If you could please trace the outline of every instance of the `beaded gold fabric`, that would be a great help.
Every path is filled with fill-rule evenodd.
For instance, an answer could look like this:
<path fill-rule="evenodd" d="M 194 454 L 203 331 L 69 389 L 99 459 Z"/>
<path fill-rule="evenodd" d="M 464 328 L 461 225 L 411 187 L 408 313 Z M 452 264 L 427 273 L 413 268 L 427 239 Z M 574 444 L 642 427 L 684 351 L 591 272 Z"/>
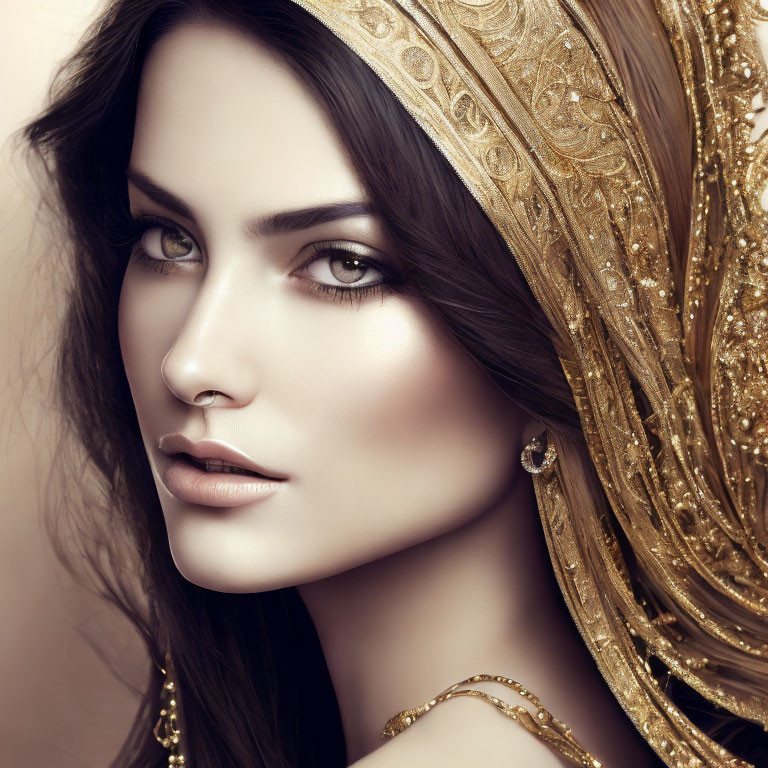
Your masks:
<path fill-rule="evenodd" d="M 768 179 L 768 138 L 752 143 L 752 97 L 765 89 L 766 73 L 756 42 L 754 20 L 768 18 L 756 0 L 655 0 L 695 122 L 692 228 L 685 269 L 676 285 L 670 263 L 668 213 L 634 107 L 603 38 L 576 0 L 294 0 L 331 29 L 373 69 L 436 144 L 497 227 L 567 350 L 560 358 L 574 395 L 589 448 L 612 510 L 612 519 L 569 507 L 560 459 L 533 479 L 554 570 L 573 618 L 616 698 L 649 743 L 669 766 L 747 766 L 699 730 L 667 697 L 652 672 L 651 657 L 712 702 L 768 728 L 768 701 L 744 680 L 768 679 L 768 535 L 766 518 L 768 451 L 768 229 L 760 197 Z M 656 608 L 630 576 L 621 548 L 629 546 Z"/>

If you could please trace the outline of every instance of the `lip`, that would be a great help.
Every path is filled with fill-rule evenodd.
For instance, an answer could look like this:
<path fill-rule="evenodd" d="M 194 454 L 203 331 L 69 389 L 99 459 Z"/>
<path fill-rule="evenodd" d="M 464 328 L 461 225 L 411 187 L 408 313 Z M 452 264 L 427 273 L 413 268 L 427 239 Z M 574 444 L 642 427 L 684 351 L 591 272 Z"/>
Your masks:
<path fill-rule="evenodd" d="M 207 458 L 218 459 L 232 465 L 253 471 L 265 476 L 269 479 L 282 480 L 288 479 L 277 473 L 258 464 L 246 454 L 233 446 L 221 440 L 207 439 L 196 441 L 191 440 L 181 433 L 171 433 L 160 438 L 158 447 L 161 451 L 169 456 L 180 453 L 185 453 L 202 460 Z"/>
<path fill-rule="evenodd" d="M 286 478 L 258 464 L 240 450 L 220 440 L 208 439 L 195 442 L 180 433 L 173 433 L 160 438 L 158 448 L 171 460 L 162 472 L 162 480 L 168 491 L 175 497 L 184 502 L 216 507 L 232 507 L 257 501 L 272 495 L 285 483 Z M 176 455 L 184 453 L 198 459 L 218 459 L 232 465 L 259 473 L 262 477 L 220 472 L 211 472 L 198 468 L 182 457 Z"/>

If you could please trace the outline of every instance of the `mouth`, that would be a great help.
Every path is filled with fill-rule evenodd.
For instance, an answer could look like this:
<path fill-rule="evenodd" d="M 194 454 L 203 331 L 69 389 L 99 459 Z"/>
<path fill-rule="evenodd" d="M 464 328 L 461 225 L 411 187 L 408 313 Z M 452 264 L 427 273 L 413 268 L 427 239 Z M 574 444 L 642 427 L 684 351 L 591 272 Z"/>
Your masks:
<path fill-rule="evenodd" d="M 276 480 L 280 479 L 214 458 L 198 458 L 184 452 L 172 454 L 172 458 L 186 462 L 199 469 L 209 473 L 237 474 L 270 480 Z"/>
<path fill-rule="evenodd" d="M 218 439 L 207 439 L 194 441 L 179 432 L 160 437 L 158 448 L 167 458 L 167 463 L 160 466 L 161 480 L 167 491 L 179 500 L 187 503 L 211 507 L 236 507 L 271 497 L 287 485 L 288 477 L 273 474 L 238 448 Z"/>
<path fill-rule="evenodd" d="M 221 440 L 209 439 L 194 441 L 179 432 L 161 436 L 158 446 L 159 450 L 170 458 L 185 462 L 205 472 L 216 473 L 243 474 L 273 480 L 286 480 L 285 476 L 272 471 L 272 467 L 266 467 L 258 463 L 240 449 Z"/>

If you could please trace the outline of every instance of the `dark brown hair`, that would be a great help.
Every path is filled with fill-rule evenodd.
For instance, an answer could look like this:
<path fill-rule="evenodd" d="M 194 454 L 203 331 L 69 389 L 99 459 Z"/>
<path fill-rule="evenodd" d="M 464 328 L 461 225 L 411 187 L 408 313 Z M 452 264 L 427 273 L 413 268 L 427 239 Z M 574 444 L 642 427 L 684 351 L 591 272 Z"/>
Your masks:
<path fill-rule="evenodd" d="M 294 587 L 245 596 L 212 592 L 187 583 L 175 568 L 121 360 L 117 334 L 118 297 L 129 250 L 124 235 L 129 214 L 124 173 L 130 153 L 138 83 L 146 52 L 158 38 L 183 19 L 211 19 L 230 25 L 277 52 L 314 91 L 344 143 L 399 255 L 409 264 L 409 287 L 428 303 L 474 359 L 509 396 L 553 431 L 579 467 L 581 492 L 590 504 L 606 503 L 583 440 L 578 414 L 558 357 L 558 341 L 499 234 L 435 146 L 373 72 L 332 33 L 297 4 L 284 0 L 118 0 L 110 5 L 55 81 L 48 110 L 25 130 L 28 139 L 46 165 L 69 229 L 71 270 L 67 312 L 60 339 L 57 375 L 60 406 L 66 420 L 59 469 L 73 490 L 62 502 L 67 521 L 75 521 L 75 539 L 103 592 L 133 620 L 157 666 L 171 647 L 180 689 L 189 757 L 194 768 L 345 766 L 344 740 L 335 697 L 314 628 Z M 671 222 L 678 265 L 687 241 L 691 156 L 688 118 L 664 34 L 639 33 L 637 23 L 658 25 L 649 3 L 591 0 L 586 5 L 614 47 L 620 68 L 635 86 L 635 99 L 671 205 Z M 160 671 L 154 666 L 137 718 L 114 766 L 140 768 L 164 765 L 167 759 L 151 733 L 160 705 Z M 79 450 L 88 472 L 73 485 L 71 450 Z M 631 32 L 620 28 L 630 16 Z"/>

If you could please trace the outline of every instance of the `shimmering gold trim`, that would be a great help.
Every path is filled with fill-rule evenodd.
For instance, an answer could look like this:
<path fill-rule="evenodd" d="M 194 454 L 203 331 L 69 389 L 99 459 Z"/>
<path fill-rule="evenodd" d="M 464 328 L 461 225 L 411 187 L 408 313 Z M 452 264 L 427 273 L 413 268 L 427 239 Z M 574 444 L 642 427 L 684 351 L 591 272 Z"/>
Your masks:
<path fill-rule="evenodd" d="M 696 128 L 691 241 L 682 283 L 676 286 L 670 265 L 668 214 L 636 112 L 603 40 L 575 0 L 296 0 L 350 46 L 381 78 L 438 147 L 499 230 L 563 344 L 562 362 L 579 410 L 586 440 L 613 514 L 599 520 L 593 510 L 568 508 L 560 462 L 533 478 L 550 553 L 568 608 L 616 697 L 648 742 L 671 767 L 746 765 L 696 729 L 660 690 L 647 659 L 652 655 L 703 696 L 741 716 L 768 725 L 768 701 L 743 685 L 738 671 L 750 665 L 753 678 L 768 679 L 768 476 L 768 304 L 768 229 L 759 197 L 768 179 L 768 138 L 751 144 L 751 98 L 766 85 L 766 73 L 755 38 L 754 19 L 767 15 L 749 0 L 654 0 L 675 56 Z M 632 584 L 617 540 L 619 527 L 643 576 L 643 585 Z M 658 615 L 642 597 L 641 586 L 665 601 Z"/>

